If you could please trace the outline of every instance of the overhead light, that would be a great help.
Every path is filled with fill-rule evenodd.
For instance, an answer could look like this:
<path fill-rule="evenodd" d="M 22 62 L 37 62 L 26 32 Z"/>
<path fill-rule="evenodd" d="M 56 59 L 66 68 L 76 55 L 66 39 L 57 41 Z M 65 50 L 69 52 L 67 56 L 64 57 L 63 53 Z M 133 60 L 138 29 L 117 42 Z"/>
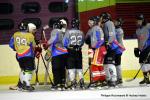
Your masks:
<path fill-rule="evenodd" d="M 69 3 L 69 0 L 65 0 L 65 3 Z"/>

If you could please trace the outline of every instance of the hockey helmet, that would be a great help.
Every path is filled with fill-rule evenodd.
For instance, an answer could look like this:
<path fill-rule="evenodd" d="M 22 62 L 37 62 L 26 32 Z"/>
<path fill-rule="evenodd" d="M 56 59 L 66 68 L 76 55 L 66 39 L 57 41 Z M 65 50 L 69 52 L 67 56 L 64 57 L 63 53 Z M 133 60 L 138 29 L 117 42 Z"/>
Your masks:
<path fill-rule="evenodd" d="M 94 22 L 94 26 L 95 25 L 99 22 L 99 18 L 101 17 L 98 16 L 93 16 L 88 19 L 91 20 Z"/>
<path fill-rule="evenodd" d="M 79 28 L 80 21 L 79 20 L 74 18 L 74 20 L 73 18 L 71 22 L 72 28 Z"/>
<path fill-rule="evenodd" d="M 32 23 L 28 23 L 28 31 L 32 33 L 35 32 L 36 28 L 36 25 Z"/>
<path fill-rule="evenodd" d="M 118 27 L 122 26 L 122 25 L 124 22 L 122 18 L 118 18 L 116 19 L 117 25 L 115 26 L 120 26 Z"/>
<path fill-rule="evenodd" d="M 138 14 L 140 15 L 137 15 L 136 19 L 139 20 L 144 20 L 145 18 L 143 14 Z"/>
<path fill-rule="evenodd" d="M 108 21 L 109 20 L 111 20 L 111 15 L 109 13 L 105 12 L 104 12 L 100 14 L 100 19 L 101 17 L 104 23 Z"/>
<path fill-rule="evenodd" d="M 22 31 L 27 31 L 28 27 L 27 23 L 25 23 L 21 22 L 18 27 L 19 30 Z"/>
<path fill-rule="evenodd" d="M 62 22 L 59 20 L 57 21 L 53 24 L 53 28 L 56 29 L 61 29 L 63 26 Z"/>
<path fill-rule="evenodd" d="M 67 24 L 66 20 L 62 19 L 60 20 L 61 24 L 66 25 L 67 25 Z"/>

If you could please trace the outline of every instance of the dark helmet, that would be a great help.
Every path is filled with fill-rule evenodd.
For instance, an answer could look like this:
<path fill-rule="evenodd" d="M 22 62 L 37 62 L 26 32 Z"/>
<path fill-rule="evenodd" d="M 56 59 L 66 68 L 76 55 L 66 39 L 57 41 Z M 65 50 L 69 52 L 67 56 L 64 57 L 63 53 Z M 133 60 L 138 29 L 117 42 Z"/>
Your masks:
<path fill-rule="evenodd" d="M 139 20 L 144 20 L 145 18 L 143 14 L 138 14 L 140 15 L 137 15 L 136 19 Z"/>
<path fill-rule="evenodd" d="M 74 20 L 73 18 L 71 22 L 72 28 L 79 28 L 80 21 L 79 20 L 74 18 Z"/>
<path fill-rule="evenodd" d="M 56 29 L 61 29 L 63 26 L 61 22 L 60 21 L 59 19 L 58 21 L 57 21 L 53 24 L 53 28 Z"/>
<path fill-rule="evenodd" d="M 117 18 L 116 21 L 118 22 L 118 26 L 122 26 L 122 25 L 124 22 L 122 18 Z"/>
<path fill-rule="evenodd" d="M 28 29 L 28 24 L 26 23 L 21 22 L 18 27 L 19 30 L 22 31 L 27 31 Z"/>
<path fill-rule="evenodd" d="M 94 25 L 96 25 L 99 21 L 100 17 L 98 16 L 93 16 L 88 19 L 94 21 Z"/>
<path fill-rule="evenodd" d="M 109 20 L 111 20 L 111 15 L 109 13 L 105 12 L 104 12 L 100 14 L 100 19 L 101 17 L 104 23 L 108 21 Z"/>

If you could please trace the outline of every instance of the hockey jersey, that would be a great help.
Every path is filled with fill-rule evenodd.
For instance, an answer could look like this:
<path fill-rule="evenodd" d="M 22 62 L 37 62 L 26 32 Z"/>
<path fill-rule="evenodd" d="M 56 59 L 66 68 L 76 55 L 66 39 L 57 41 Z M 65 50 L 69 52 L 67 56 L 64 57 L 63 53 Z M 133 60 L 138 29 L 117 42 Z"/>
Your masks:
<path fill-rule="evenodd" d="M 125 48 L 123 42 L 124 33 L 122 28 L 120 27 L 115 29 L 116 35 L 116 39 L 119 43 L 119 45 L 123 48 Z M 119 52 L 121 51 L 117 51 L 117 54 L 123 53 L 121 52 L 123 51 Z"/>
<path fill-rule="evenodd" d="M 50 45 L 49 49 L 51 50 L 52 56 L 52 57 L 67 53 L 67 49 L 64 47 L 62 42 L 64 35 L 60 29 L 53 29 L 51 33 L 51 36 L 49 40 L 48 41 L 49 46 Z"/>
<path fill-rule="evenodd" d="M 137 29 L 136 32 L 136 33 L 138 40 L 138 47 L 141 51 L 148 47 L 149 45 L 150 47 L 150 24 L 147 24 L 147 25 Z"/>
<path fill-rule="evenodd" d="M 76 46 L 80 47 L 83 46 L 84 42 L 84 36 L 83 32 L 77 29 L 70 29 L 72 30 L 68 30 L 65 34 L 64 38 L 63 39 L 63 43 L 65 47 L 69 48 L 71 46 Z"/>
<path fill-rule="evenodd" d="M 34 48 L 36 44 L 35 43 L 34 37 L 32 33 L 24 32 L 18 32 L 14 33 L 14 34 L 11 38 L 10 43 L 9 41 L 9 46 L 14 50 L 15 50 L 17 54 L 17 58 L 19 59 L 23 57 L 34 57 L 34 55 L 33 46 Z"/>
<path fill-rule="evenodd" d="M 121 53 L 125 50 L 125 48 L 121 46 L 117 40 L 116 35 L 114 23 L 111 21 L 106 21 L 108 22 L 104 23 L 103 29 L 104 33 L 104 38 L 106 42 L 107 40 L 110 45 L 110 48 L 116 52 L 117 54 L 118 52 Z"/>
<path fill-rule="evenodd" d="M 95 26 L 90 29 L 89 30 L 87 33 L 85 38 L 86 38 L 90 37 L 91 43 L 91 47 L 96 49 L 100 47 L 104 42 L 104 34 L 102 30 L 99 26 Z"/>

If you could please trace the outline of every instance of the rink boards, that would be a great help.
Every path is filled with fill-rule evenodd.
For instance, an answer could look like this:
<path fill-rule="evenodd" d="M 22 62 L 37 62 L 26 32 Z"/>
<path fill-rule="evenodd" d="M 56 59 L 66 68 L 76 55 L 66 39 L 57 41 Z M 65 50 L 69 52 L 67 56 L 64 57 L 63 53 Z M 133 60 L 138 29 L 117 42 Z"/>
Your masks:
<path fill-rule="evenodd" d="M 19 66 L 15 58 L 15 52 L 10 49 L 8 45 L 0 45 L 1 54 L 0 61 L 0 84 L 13 84 L 17 82 L 20 69 L 19 70 Z M 123 55 L 122 58 L 122 62 L 123 78 L 132 78 L 135 74 L 139 68 L 140 67 L 138 63 L 138 59 L 135 57 L 133 51 L 135 46 L 136 48 L 137 46 L 137 41 L 134 39 L 130 40 L 124 40 L 124 44 L 126 48 L 126 50 Z M 88 66 L 88 57 L 87 52 L 88 48 L 87 45 L 84 45 L 83 48 L 83 66 L 84 72 L 87 68 Z M 45 70 L 44 65 L 42 61 L 40 61 L 39 74 L 39 80 L 43 82 L 44 78 L 44 76 Z M 86 76 L 85 74 L 86 81 L 89 81 L 89 73 L 87 72 Z M 51 69 L 51 64 L 50 66 L 50 72 L 52 78 Z M 138 77 L 142 77 L 142 76 L 141 72 Z M 44 56 L 45 52 L 43 49 L 43 54 Z M 34 78 L 36 77 L 33 77 L 33 83 L 35 79 Z"/>

